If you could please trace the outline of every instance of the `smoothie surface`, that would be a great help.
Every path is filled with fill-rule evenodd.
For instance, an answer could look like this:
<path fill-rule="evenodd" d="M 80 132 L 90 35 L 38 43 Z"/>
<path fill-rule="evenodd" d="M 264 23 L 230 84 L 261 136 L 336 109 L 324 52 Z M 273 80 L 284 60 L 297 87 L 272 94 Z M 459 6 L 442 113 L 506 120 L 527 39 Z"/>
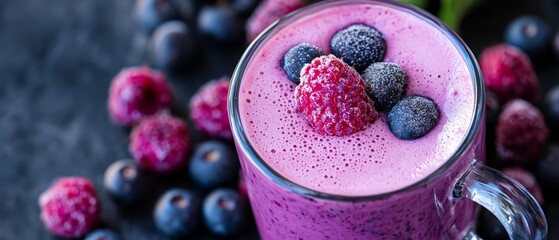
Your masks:
<path fill-rule="evenodd" d="M 466 136 L 474 115 L 475 99 L 473 82 L 465 60 L 453 44 L 439 29 L 409 13 L 383 6 L 363 5 L 349 5 L 320 11 L 297 20 L 278 32 L 257 50 L 244 72 L 239 95 L 239 108 L 242 125 L 252 145 L 267 164 L 282 176 L 297 184 L 316 191 L 345 196 L 361 196 L 379 194 L 398 190 L 422 180 L 446 162 L 452 155 Z M 387 50 L 384 61 L 398 63 L 409 75 L 407 95 L 421 95 L 433 99 L 438 105 L 441 117 L 436 127 L 426 135 L 416 140 L 399 140 L 389 129 L 386 123 L 386 112 L 382 112 L 376 122 L 360 132 L 342 137 L 320 135 L 312 129 L 301 114 L 297 112 L 293 95 L 295 84 L 289 80 L 279 62 L 287 50 L 300 43 L 308 43 L 318 46 L 324 53 L 330 53 L 329 43 L 331 38 L 337 31 L 355 23 L 361 23 L 374 27 L 383 34 L 387 44 Z"/>

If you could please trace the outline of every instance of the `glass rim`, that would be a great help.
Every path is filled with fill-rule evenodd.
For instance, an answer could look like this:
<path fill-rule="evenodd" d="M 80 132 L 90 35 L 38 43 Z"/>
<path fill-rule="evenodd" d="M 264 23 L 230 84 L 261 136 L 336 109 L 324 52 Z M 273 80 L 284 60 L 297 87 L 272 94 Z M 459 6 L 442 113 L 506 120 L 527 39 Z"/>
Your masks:
<path fill-rule="evenodd" d="M 251 163 L 268 178 L 285 189 L 307 197 L 326 200 L 345 201 L 366 201 L 384 199 L 388 198 L 399 193 L 413 191 L 432 182 L 457 162 L 473 142 L 479 131 L 485 105 L 485 93 L 484 86 L 478 63 L 474 55 L 461 38 L 451 29 L 435 17 L 423 10 L 413 6 L 388 0 L 329 0 L 304 7 L 283 17 L 271 25 L 258 36 L 248 47 L 243 54 L 233 73 L 228 94 L 228 114 L 234 139 L 239 150 L 248 157 Z M 469 125 L 468 132 L 450 158 L 426 177 L 410 185 L 391 191 L 378 194 L 353 196 L 347 195 L 340 195 L 322 192 L 300 185 L 283 176 L 264 161 L 250 142 L 242 125 L 239 109 L 239 95 L 242 79 L 246 68 L 261 44 L 271 37 L 277 29 L 289 23 L 290 20 L 295 20 L 299 17 L 303 17 L 306 12 L 322 7 L 320 10 L 342 5 L 357 5 L 360 4 L 373 4 L 385 6 L 411 14 L 432 25 L 446 36 L 464 59 L 473 82 L 475 103 L 472 120 Z"/>

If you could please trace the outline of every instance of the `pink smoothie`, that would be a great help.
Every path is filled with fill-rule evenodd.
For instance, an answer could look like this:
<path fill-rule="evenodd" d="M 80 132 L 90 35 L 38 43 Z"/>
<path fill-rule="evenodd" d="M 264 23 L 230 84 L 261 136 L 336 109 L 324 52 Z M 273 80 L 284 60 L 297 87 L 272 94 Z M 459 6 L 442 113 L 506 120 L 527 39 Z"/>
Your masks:
<path fill-rule="evenodd" d="M 475 103 L 473 84 L 464 59 L 446 37 L 427 23 L 412 15 L 384 7 L 348 6 L 319 12 L 301 19 L 289 27 L 281 30 L 255 56 L 246 70 L 239 94 L 241 119 L 252 144 L 266 163 L 283 176 L 296 183 L 314 190 L 332 194 L 357 196 L 378 194 L 397 190 L 423 179 L 439 167 L 454 153 L 466 134 L 473 117 Z M 287 77 L 279 63 L 284 53 L 297 43 L 312 43 L 329 54 L 329 41 L 335 32 L 353 23 L 363 23 L 376 28 L 383 33 L 387 44 L 386 61 L 398 63 L 409 75 L 408 95 L 418 94 L 432 98 L 438 105 L 442 116 L 438 125 L 428 135 L 413 141 L 400 140 L 391 133 L 386 123 L 384 114 L 373 124 L 361 132 L 346 137 L 325 136 L 315 133 L 302 115 L 296 111 L 293 94 L 295 86 Z"/>
<path fill-rule="evenodd" d="M 245 69 L 239 91 L 239 108 L 240 120 L 249 141 L 256 152 L 270 168 L 293 183 L 314 191 L 341 196 L 368 196 L 397 191 L 425 179 L 445 163 L 457 150 L 465 138 L 474 118 L 476 100 L 473 80 L 466 61 L 457 48 L 441 30 L 413 14 L 386 6 L 367 4 L 349 4 L 329 9 L 309 12 L 278 31 L 258 48 Z M 300 43 L 310 43 L 317 46 L 325 53 L 330 53 L 329 44 L 331 38 L 338 30 L 355 23 L 362 23 L 374 27 L 383 34 L 387 44 L 387 52 L 384 60 L 400 64 L 409 75 L 408 95 L 422 95 L 433 99 L 438 105 L 441 115 L 438 125 L 424 137 L 412 141 L 400 140 L 391 133 L 385 121 L 386 113 L 381 113 L 379 119 L 363 131 L 345 137 L 325 136 L 315 133 L 301 114 L 297 112 L 293 95 L 295 84 L 289 81 L 279 63 L 285 51 Z M 477 147 L 468 150 L 471 154 L 456 163 L 444 178 L 408 193 L 393 196 L 384 201 L 346 202 L 306 198 L 279 187 L 252 165 L 247 156 L 239 153 L 247 181 L 249 192 L 260 232 L 264 239 L 336 239 L 340 238 L 353 239 L 446 239 L 461 236 L 473 221 L 473 207 L 471 203 L 457 202 L 448 199 L 450 181 L 466 168 L 476 151 L 484 151 Z M 478 144 L 484 140 L 482 136 L 477 138 Z"/>

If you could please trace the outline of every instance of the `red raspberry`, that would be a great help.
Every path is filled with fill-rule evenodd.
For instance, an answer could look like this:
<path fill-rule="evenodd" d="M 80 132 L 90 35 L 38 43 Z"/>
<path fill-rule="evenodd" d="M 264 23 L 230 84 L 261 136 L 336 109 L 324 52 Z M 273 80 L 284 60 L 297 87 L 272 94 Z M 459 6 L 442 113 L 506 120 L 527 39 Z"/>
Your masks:
<path fill-rule="evenodd" d="M 535 161 L 544 148 L 548 135 L 548 129 L 544 120 L 543 116 L 540 111 L 528 102 L 521 99 L 516 99 L 511 101 L 504 107 L 497 124 L 496 133 L 496 145 L 497 153 L 501 159 L 508 161 L 513 161 L 519 163 L 526 163 Z"/>
<path fill-rule="evenodd" d="M 270 25 L 285 15 L 302 7 L 306 5 L 306 2 L 303 0 L 265 0 L 260 4 L 247 21 L 246 27 L 247 35 L 247 41 L 251 42 L 263 31 Z"/>
<path fill-rule="evenodd" d="M 482 73 L 485 81 L 486 87 L 492 91 L 500 98 L 501 102 L 506 102 L 511 99 L 516 98 L 522 98 L 527 100 L 533 102 L 539 97 L 539 85 L 537 77 L 533 70 L 531 62 L 527 55 L 517 48 L 506 44 L 495 45 L 484 50 L 480 58 L 480 64 Z"/>
<path fill-rule="evenodd" d="M 510 168 L 502 170 L 505 175 L 517 181 L 527 189 L 534 197 L 539 204 L 543 204 L 544 201 L 542 191 L 533 174 L 528 171 L 518 167 Z"/>
<path fill-rule="evenodd" d="M 122 125 L 128 125 L 137 123 L 143 118 L 147 116 L 154 115 L 170 107 L 172 96 L 171 88 L 166 81 L 164 75 L 158 72 L 145 68 L 136 67 L 124 69 L 114 78 L 110 88 L 108 106 L 111 117 L 114 121 Z"/>
<path fill-rule="evenodd" d="M 41 219 L 49 232 L 55 235 L 68 238 L 77 238 L 83 236 L 92 230 L 99 219 L 100 213 L 100 203 L 98 199 L 93 185 L 88 179 L 80 177 L 66 177 L 58 180 L 40 195 L 39 202 L 41 210 Z"/>
<path fill-rule="evenodd" d="M 197 129 L 202 133 L 210 137 L 218 137 L 230 139 L 232 135 L 228 118 L 227 107 L 227 97 L 230 80 L 226 77 L 223 77 L 218 80 L 211 81 L 202 86 L 192 98 L 190 102 L 190 115 Z"/>
<path fill-rule="evenodd" d="M 165 114 L 147 118 L 142 121 L 138 126 L 134 128 L 131 134 L 131 141 L 129 147 L 130 152 L 139 165 L 147 169 L 160 173 L 165 173 L 173 171 L 185 164 L 187 157 L 191 150 L 192 146 L 191 136 L 189 136 L 187 127 L 182 120 Z"/>
<path fill-rule="evenodd" d="M 378 115 L 374 108 L 372 100 L 367 96 L 365 83 L 357 71 L 333 55 L 328 55 L 315 58 L 310 64 L 306 64 L 301 71 L 301 83 L 295 89 L 295 96 L 298 108 L 304 115 L 311 126 L 319 133 L 325 135 L 338 135 L 336 136 L 348 135 L 363 130 L 366 126 L 374 122 Z"/>

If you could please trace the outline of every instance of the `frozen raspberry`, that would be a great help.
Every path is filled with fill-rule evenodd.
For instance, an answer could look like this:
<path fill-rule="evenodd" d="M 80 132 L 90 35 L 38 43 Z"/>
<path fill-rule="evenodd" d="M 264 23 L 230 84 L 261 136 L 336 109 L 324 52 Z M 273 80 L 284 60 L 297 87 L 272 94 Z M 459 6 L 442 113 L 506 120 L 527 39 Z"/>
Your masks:
<path fill-rule="evenodd" d="M 98 199 L 93 185 L 88 179 L 80 177 L 66 177 L 58 180 L 40 195 L 39 202 L 41 210 L 41 219 L 49 232 L 55 235 L 68 238 L 76 238 L 81 237 L 91 231 L 99 219 L 100 213 L 100 203 Z"/>
<path fill-rule="evenodd" d="M 365 83 L 357 71 L 332 54 L 314 59 L 311 63 L 304 66 L 301 72 L 301 83 L 295 89 L 295 96 L 298 108 L 304 115 L 309 124 L 319 133 L 325 135 L 335 135 L 339 136 L 351 134 L 362 130 L 377 119 L 378 114 L 373 107 L 373 101 L 367 96 Z"/>
<path fill-rule="evenodd" d="M 497 123 L 496 134 L 496 145 L 497 153 L 502 160 L 520 163 L 526 163 L 535 161 L 544 148 L 548 135 L 548 129 L 544 120 L 543 116 L 540 111 L 528 102 L 521 99 L 515 99 L 505 105 Z"/>
<path fill-rule="evenodd" d="M 190 102 L 190 115 L 197 129 L 202 133 L 210 137 L 219 137 L 229 139 L 233 136 L 232 135 L 229 123 L 227 109 L 227 97 L 230 80 L 226 77 L 219 78 L 221 79 L 211 81 L 202 86 L 192 98 Z"/>
<path fill-rule="evenodd" d="M 539 204 L 543 204 L 544 201 L 542 191 L 533 174 L 528 171 L 518 167 L 513 168 L 503 169 L 502 172 L 507 176 L 517 181 L 522 185 L 529 191 Z"/>
<path fill-rule="evenodd" d="M 480 64 L 483 76 L 485 80 L 486 87 L 492 91 L 500 98 L 501 102 L 506 102 L 511 99 L 516 98 L 522 98 L 527 100 L 533 102 L 539 97 L 539 85 L 537 77 L 533 70 L 531 62 L 527 55 L 517 48 L 506 44 L 501 44 L 485 49 L 480 58 Z"/>
<path fill-rule="evenodd" d="M 173 171 L 185 164 L 187 158 L 192 148 L 192 143 L 186 125 L 179 119 L 165 114 L 147 118 L 141 122 L 138 126 L 134 128 L 131 134 L 131 141 L 129 146 L 129 150 L 139 165 L 147 169 L 160 173 L 165 173 Z"/>
<path fill-rule="evenodd" d="M 285 15 L 302 7 L 306 5 L 305 0 L 264 0 L 257 8 L 250 17 L 247 21 L 246 29 L 247 33 L 247 41 L 250 42 L 254 40 L 261 32 L 274 22 L 279 19 Z"/>
<path fill-rule="evenodd" d="M 154 115 L 170 107 L 172 96 L 171 88 L 166 81 L 163 74 L 146 68 L 134 67 L 124 69 L 114 78 L 110 88 L 108 106 L 110 115 L 115 122 L 124 125 L 128 125 L 137 123 L 143 118 L 147 116 Z"/>

